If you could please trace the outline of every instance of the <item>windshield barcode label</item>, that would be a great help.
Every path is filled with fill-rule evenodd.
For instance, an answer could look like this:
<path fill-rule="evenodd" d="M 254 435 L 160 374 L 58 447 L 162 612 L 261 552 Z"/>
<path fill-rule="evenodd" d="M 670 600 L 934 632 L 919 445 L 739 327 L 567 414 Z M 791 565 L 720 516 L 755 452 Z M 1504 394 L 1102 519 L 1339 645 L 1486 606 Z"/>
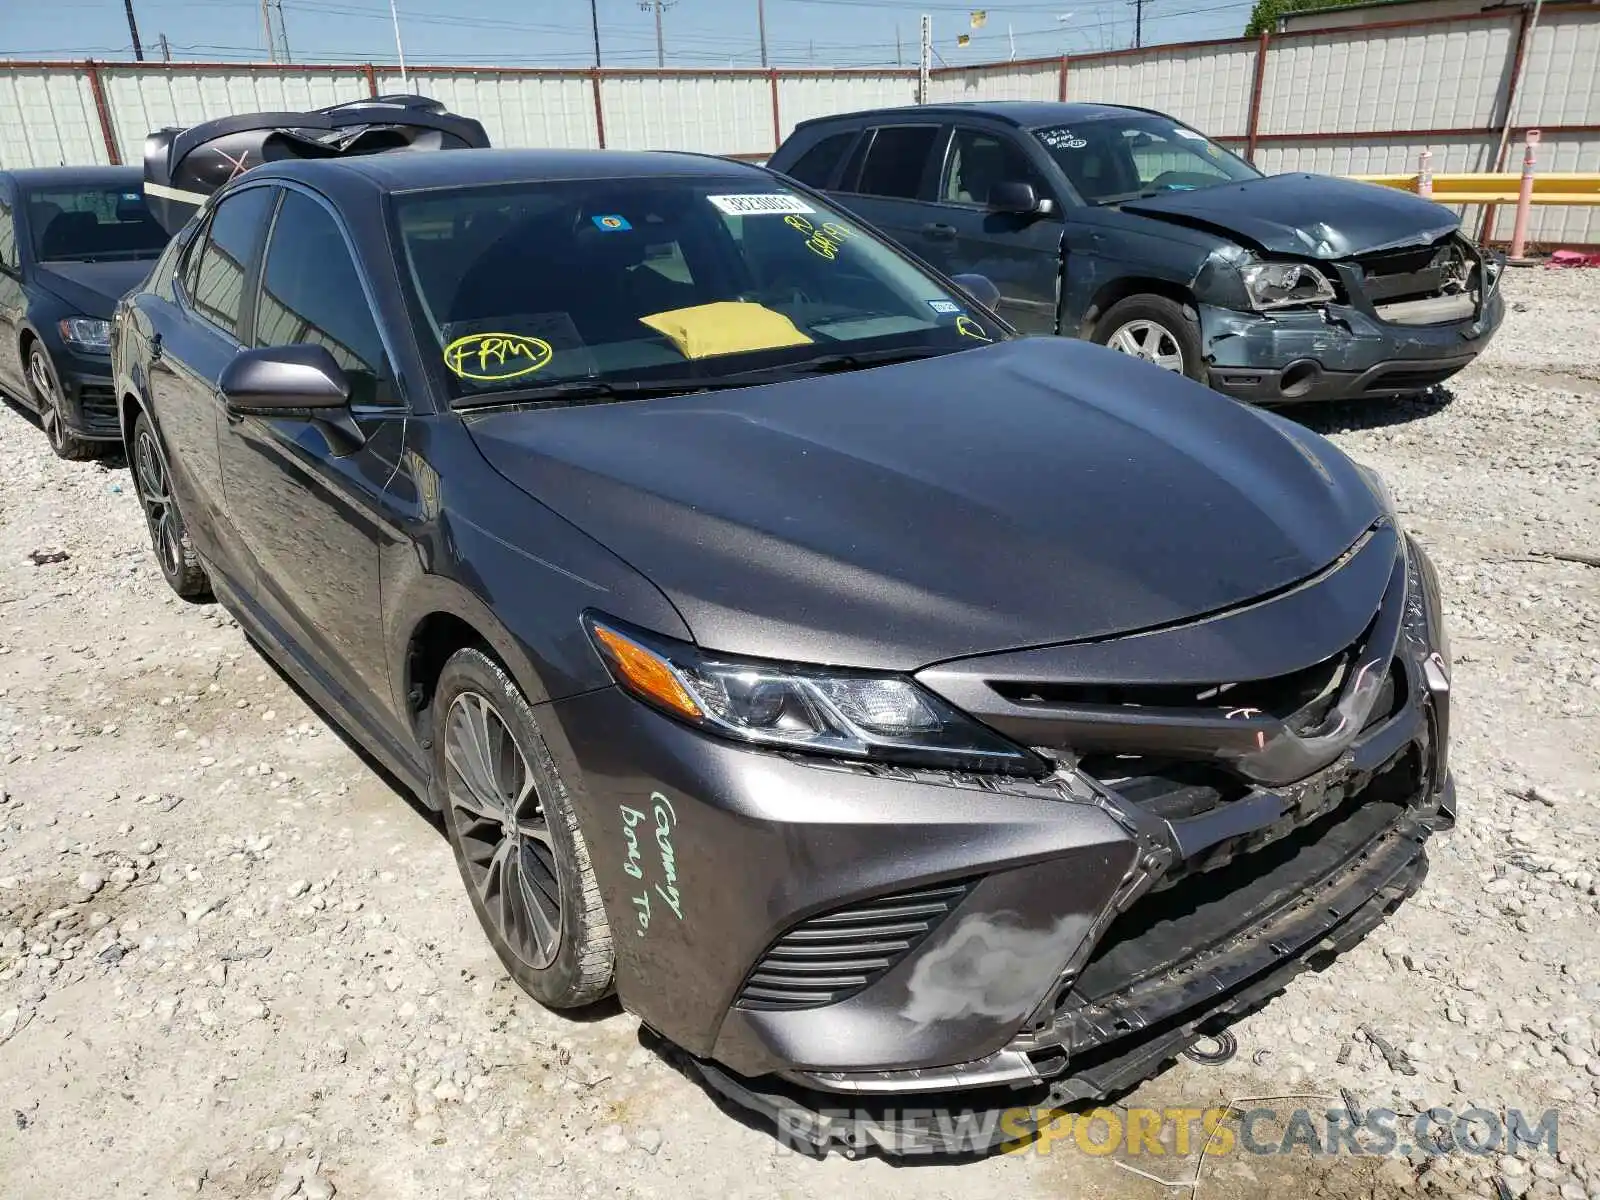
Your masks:
<path fill-rule="evenodd" d="M 763 215 L 810 214 L 817 210 L 795 195 L 783 193 L 756 194 L 708 195 L 707 199 L 721 211 L 731 215 Z"/>

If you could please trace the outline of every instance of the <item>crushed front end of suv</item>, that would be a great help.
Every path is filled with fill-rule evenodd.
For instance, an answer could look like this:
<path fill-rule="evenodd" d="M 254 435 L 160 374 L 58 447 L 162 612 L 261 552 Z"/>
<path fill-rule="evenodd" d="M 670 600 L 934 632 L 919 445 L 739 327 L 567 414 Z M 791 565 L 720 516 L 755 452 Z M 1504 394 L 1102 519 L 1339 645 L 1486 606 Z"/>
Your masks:
<path fill-rule="evenodd" d="M 182 596 L 218 596 L 266 651 L 407 786 L 439 811 L 481 927 L 516 983 L 554 1009 L 589 1005 L 610 991 L 718 1090 L 822 1147 L 862 1148 L 860 1130 L 828 1117 L 832 1105 L 1055 1101 L 1103 1095 L 1137 1081 L 1306 965 L 1360 937 L 1423 879 L 1427 835 L 1451 822 L 1448 651 L 1429 557 L 1400 527 L 1382 481 L 1305 429 L 1095 345 L 1019 336 L 973 298 L 985 287 L 934 274 L 818 195 L 757 167 L 688 154 L 480 151 L 461 154 L 380 154 L 266 163 L 219 190 L 118 313 L 115 353 L 137 489 L 165 575 Z M 890 1153 L 943 1147 L 934 1133 L 902 1120 L 874 1134 Z"/>

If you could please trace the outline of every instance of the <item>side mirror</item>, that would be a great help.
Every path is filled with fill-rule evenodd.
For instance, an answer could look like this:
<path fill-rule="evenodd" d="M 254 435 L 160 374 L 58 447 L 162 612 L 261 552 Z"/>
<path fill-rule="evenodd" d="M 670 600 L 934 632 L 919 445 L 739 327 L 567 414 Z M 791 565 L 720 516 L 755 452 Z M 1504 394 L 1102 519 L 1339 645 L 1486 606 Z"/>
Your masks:
<path fill-rule="evenodd" d="M 987 208 L 994 212 L 1018 215 L 1030 215 L 1042 211 L 1040 198 L 1033 184 L 1022 181 L 1000 181 L 991 187 L 987 201 Z"/>
<path fill-rule="evenodd" d="M 322 429 L 335 455 L 350 453 L 365 443 L 365 437 L 349 411 L 350 383 L 344 371 L 326 348 L 313 343 L 242 350 L 226 365 L 217 383 L 230 416 L 274 416 L 306 413 Z"/>
<path fill-rule="evenodd" d="M 230 361 L 221 374 L 218 386 L 229 409 L 235 413 L 269 415 L 286 410 L 326 409 L 344 407 L 349 403 L 350 387 L 343 370 L 324 346 L 311 344 L 242 350 Z"/>
<path fill-rule="evenodd" d="M 983 307 L 992 311 L 996 309 L 1001 299 L 1001 294 L 996 284 L 985 275 L 972 273 L 953 275 L 951 280 L 956 283 Z"/>

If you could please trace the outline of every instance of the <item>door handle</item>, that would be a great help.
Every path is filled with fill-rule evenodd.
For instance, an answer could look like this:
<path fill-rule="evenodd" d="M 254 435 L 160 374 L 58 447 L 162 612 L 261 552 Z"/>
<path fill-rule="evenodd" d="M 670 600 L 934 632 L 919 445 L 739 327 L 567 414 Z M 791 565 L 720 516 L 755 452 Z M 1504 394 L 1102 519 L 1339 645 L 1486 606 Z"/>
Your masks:
<path fill-rule="evenodd" d="M 945 240 L 953 239 L 956 235 L 957 231 L 953 225 L 935 222 L 923 225 L 921 232 L 930 239 Z"/>

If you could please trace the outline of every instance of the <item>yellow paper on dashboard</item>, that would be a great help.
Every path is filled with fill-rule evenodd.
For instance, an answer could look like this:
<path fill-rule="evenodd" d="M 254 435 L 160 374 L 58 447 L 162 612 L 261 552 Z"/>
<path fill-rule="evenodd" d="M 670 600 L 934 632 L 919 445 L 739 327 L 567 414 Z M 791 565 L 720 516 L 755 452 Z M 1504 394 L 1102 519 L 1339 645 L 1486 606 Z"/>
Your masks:
<path fill-rule="evenodd" d="M 809 344 L 813 340 L 802 332 L 784 315 L 754 302 L 725 301 L 661 312 L 640 318 L 641 322 L 665 335 L 686 358 L 693 359 Z"/>

